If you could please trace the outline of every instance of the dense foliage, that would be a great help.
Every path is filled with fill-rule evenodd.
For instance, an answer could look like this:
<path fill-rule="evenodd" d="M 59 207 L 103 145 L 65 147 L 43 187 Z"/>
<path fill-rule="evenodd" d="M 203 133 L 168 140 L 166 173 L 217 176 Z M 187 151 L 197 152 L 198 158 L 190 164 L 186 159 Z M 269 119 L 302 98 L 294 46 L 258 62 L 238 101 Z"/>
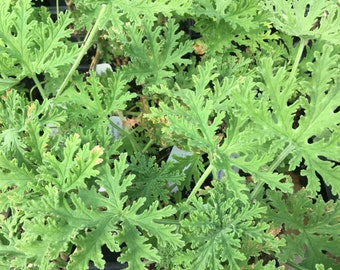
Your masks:
<path fill-rule="evenodd" d="M 321 182 L 336 196 L 340 194 L 340 113 L 340 7 L 336 0 L 164 0 L 66 1 L 69 9 L 52 20 L 47 9 L 35 7 L 35 0 L 3 0 L 0 9 L 0 241 L 0 269 L 87 269 L 90 262 L 102 270 L 105 265 L 101 249 L 105 245 L 113 252 L 119 252 L 118 262 L 125 263 L 129 269 L 275 269 L 289 265 L 298 269 L 339 269 L 340 210 L 338 201 L 322 199 L 320 195 Z M 76 70 L 83 57 L 91 48 L 95 50 L 89 72 L 83 75 Z M 109 62 L 114 68 L 99 77 L 94 67 L 101 62 Z M 182 149 L 183 156 L 168 156 L 174 147 Z M 71 35 L 80 42 L 70 42 Z M 83 41 L 80 33 L 88 33 Z M 121 124 L 112 121 L 114 115 Z"/>

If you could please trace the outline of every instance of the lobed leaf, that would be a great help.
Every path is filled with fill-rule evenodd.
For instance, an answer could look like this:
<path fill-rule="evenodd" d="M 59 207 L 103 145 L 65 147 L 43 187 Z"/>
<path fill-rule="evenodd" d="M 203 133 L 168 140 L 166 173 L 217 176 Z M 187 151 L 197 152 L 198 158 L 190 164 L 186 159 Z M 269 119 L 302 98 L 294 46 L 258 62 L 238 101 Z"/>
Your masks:
<path fill-rule="evenodd" d="M 31 6 L 31 1 L 27 0 L 20 0 L 12 5 L 10 1 L 5 0 L 1 7 L 0 26 L 0 41 L 1 62 L 5 61 L 9 64 L 11 64 L 11 68 L 4 69 L 0 80 L 4 86 L 9 86 L 7 77 L 15 77 L 18 82 L 25 77 L 32 77 L 43 72 L 49 74 L 53 77 L 57 77 L 61 68 L 65 66 L 73 63 L 79 51 L 76 45 L 71 45 L 63 41 L 70 36 L 72 30 L 66 29 L 72 21 L 68 12 L 60 15 L 59 19 L 55 22 L 41 11 L 41 17 L 46 20 L 38 20 L 35 10 Z"/>
<path fill-rule="evenodd" d="M 255 221 L 267 211 L 257 203 L 252 205 L 242 202 L 238 198 L 229 195 L 225 179 L 220 182 L 216 183 L 213 189 L 209 190 L 209 197 L 205 204 L 202 199 L 194 200 L 187 219 L 181 221 L 183 237 L 190 245 L 190 251 L 188 251 L 191 266 L 187 269 L 235 269 L 247 264 L 249 253 L 249 249 L 241 251 L 241 240 L 249 236 L 252 240 L 253 244 L 262 245 L 265 241 L 269 241 L 273 245 L 272 248 L 277 250 L 277 244 L 272 237 L 263 233 L 268 229 L 268 225 L 260 222 Z"/>
<path fill-rule="evenodd" d="M 282 262 L 290 261 L 296 254 L 303 258 L 300 266 L 312 269 L 318 263 L 322 263 L 327 267 L 331 267 L 335 265 L 335 257 L 340 256 L 337 247 L 337 243 L 333 240 L 338 237 L 339 229 L 339 204 L 331 202 L 325 203 L 321 198 L 317 198 L 315 202 L 310 199 L 306 190 L 300 190 L 297 194 L 288 196 L 288 199 L 282 199 L 281 195 L 274 191 L 268 191 L 268 198 L 272 208 L 269 209 L 268 216 L 269 220 L 273 221 L 276 225 L 285 227 L 286 233 L 281 237 L 286 240 L 287 244 L 282 250 L 279 257 Z"/>
<path fill-rule="evenodd" d="M 328 9 L 331 10 L 336 7 L 334 1 L 322 1 L 312 0 L 314 1 L 306 0 L 290 0 L 288 1 L 284 0 L 280 0 L 270 1 L 268 0 L 263 3 L 266 10 L 270 12 L 272 16 L 271 17 L 275 27 L 281 31 L 291 36 L 295 36 L 303 38 L 306 40 L 318 36 L 318 30 L 314 31 L 314 26 L 318 18 L 323 16 L 323 15 Z"/>
<path fill-rule="evenodd" d="M 175 185 L 179 185 L 184 179 L 184 174 L 174 168 L 174 164 L 170 162 L 163 162 L 160 166 L 155 163 L 155 157 L 149 158 L 141 154 L 137 153 L 135 157 L 133 155 L 131 158 L 131 163 L 129 166 L 129 171 L 135 175 L 132 186 L 130 188 L 128 194 L 129 198 L 133 198 L 135 200 L 141 197 L 146 197 L 145 206 L 146 207 L 150 206 L 154 201 L 159 201 L 168 204 L 170 200 L 171 196 L 171 187 L 169 187 L 169 182 Z"/>
<path fill-rule="evenodd" d="M 101 156 L 103 152 L 102 148 L 98 146 L 91 149 L 89 148 L 89 144 L 85 144 L 81 149 L 80 146 L 81 140 L 78 134 L 74 134 L 65 141 L 65 147 L 61 155 L 56 155 L 52 152 L 48 152 L 44 154 L 43 162 L 44 166 L 38 169 L 43 180 L 52 183 L 60 188 L 63 192 L 67 192 L 73 189 L 86 187 L 85 180 L 98 174 L 99 172 L 93 168 L 102 162 Z"/>
<path fill-rule="evenodd" d="M 183 31 L 178 32 L 177 30 L 178 26 L 173 19 L 167 22 L 164 26 L 154 26 L 152 22 L 146 22 L 141 29 L 141 27 L 134 23 L 130 25 L 126 26 L 126 32 L 119 38 L 123 44 L 125 55 L 129 57 L 131 61 L 125 66 L 122 69 L 127 79 L 130 80 L 136 77 L 137 84 L 152 83 L 157 85 L 165 82 L 166 78 L 174 76 L 175 65 L 186 65 L 191 63 L 190 59 L 185 59 L 184 56 L 192 51 L 192 44 L 190 41 L 182 42 L 180 40 L 183 36 Z"/>

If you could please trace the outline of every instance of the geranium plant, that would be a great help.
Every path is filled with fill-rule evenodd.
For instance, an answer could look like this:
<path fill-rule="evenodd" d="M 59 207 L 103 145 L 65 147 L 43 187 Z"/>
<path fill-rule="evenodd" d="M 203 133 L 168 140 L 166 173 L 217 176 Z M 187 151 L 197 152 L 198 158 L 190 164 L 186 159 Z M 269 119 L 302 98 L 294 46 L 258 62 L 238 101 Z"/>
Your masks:
<path fill-rule="evenodd" d="M 100 269 L 106 268 L 102 250 L 103 246 L 119 254 L 117 260 L 129 269 L 284 269 L 289 266 L 299 269 L 339 269 L 340 206 L 335 197 L 340 193 L 339 139 L 340 107 L 340 7 L 336 0 L 244 0 L 236 1 L 214 0 L 124 0 L 112 1 L 71 0 L 65 1 L 69 9 L 52 20 L 48 9 L 35 7 L 35 0 L 3 0 L 0 9 L 0 217 L 0 267 L 6 269 L 87 269 L 90 262 Z M 94 52 L 86 75 L 76 70 L 90 49 Z M 96 65 L 102 62 L 110 63 L 113 68 L 104 74 L 96 74 Z M 321 186 L 328 188 L 335 199 L 328 200 L 320 196 Z M 173 148 L 181 149 L 183 155 L 168 155 Z"/>

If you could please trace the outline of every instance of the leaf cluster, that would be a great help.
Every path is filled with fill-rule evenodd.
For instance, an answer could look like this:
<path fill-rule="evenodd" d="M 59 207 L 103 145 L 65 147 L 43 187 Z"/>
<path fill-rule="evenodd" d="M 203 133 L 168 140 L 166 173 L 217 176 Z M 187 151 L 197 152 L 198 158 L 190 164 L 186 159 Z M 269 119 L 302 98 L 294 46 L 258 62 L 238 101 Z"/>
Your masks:
<path fill-rule="evenodd" d="M 1 5 L 0 34 L 0 66 L 1 70 L 0 85 L 0 91 L 10 88 L 26 77 L 35 78 L 37 74 L 43 73 L 57 78 L 60 68 L 71 65 L 79 52 L 77 45 L 65 42 L 72 32 L 68 27 L 72 21 L 69 12 L 63 13 L 56 22 L 53 22 L 46 9 L 35 10 L 31 7 L 32 3 L 28 0 L 22 0 L 18 1 L 13 5 L 11 0 L 4 0 Z"/>
<path fill-rule="evenodd" d="M 330 200 L 327 204 L 319 197 L 314 202 L 310 199 L 306 190 L 302 190 L 297 193 L 286 198 L 282 198 L 281 194 L 274 191 L 268 191 L 268 196 L 271 207 L 268 213 L 268 219 L 272 221 L 275 227 L 283 227 L 284 232 L 280 237 L 285 240 L 287 244 L 282 248 L 279 256 L 281 261 L 286 262 L 297 256 L 303 259 L 300 265 L 307 269 L 312 268 L 317 264 L 322 264 L 326 267 L 331 267 L 335 265 L 335 261 L 339 254 L 337 247 L 337 241 L 334 241 L 339 234 L 338 209 L 339 205 Z"/>
<path fill-rule="evenodd" d="M 320 198 L 321 179 L 335 196 L 340 194 L 339 175 L 339 126 L 340 84 L 339 7 L 335 1 L 286 0 L 236 1 L 207 0 L 177 1 L 130 0 L 108 1 L 74 0 L 75 10 L 62 13 L 53 22 L 46 8 L 34 8 L 30 0 L 3 1 L 0 12 L 0 269 L 87 269 L 90 262 L 100 269 L 105 269 L 102 246 L 119 253 L 118 261 L 130 269 L 275 269 L 288 265 L 303 269 L 336 269 L 340 255 L 337 248 L 340 211 L 338 201 L 325 202 Z M 92 63 L 111 60 L 112 70 L 100 75 L 93 70 L 83 75 L 75 70 L 91 45 L 97 50 Z M 90 32 L 79 47 L 68 40 L 73 29 Z M 173 147 L 185 151 L 183 156 L 169 156 Z M 297 173 L 306 180 L 303 188 L 292 176 Z M 30 77 L 34 86 L 25 86 L 21 81 Z M 32 93 L 37 87 L 41 95 L 36 99 Z M 302 257 L 300 264 L 293 260 L 294 256 Z"/>
<path fill-rule="evenodd" d="M 269 254 L 277 252 L 279 247 L 283 242 L 271 235 L 269 229 L 269 224 L 260 221 L 261 216 L 266 213 L 266 208 L 257 203 L 251 204 L 243 202 L 233 195 L 226 184 L 226 180 L 215 183 L 214 188 L 207 191 L 208 199 L 202 202 L 202 198 L 194 199 L 191 206 L 187 209 L 189 217 L 181 222 L 184 240 L 188 243 L 187 250 L 185 255 L 181 254 L 178 259 L 186 269 L 233 269 L 246 266 L 251 257 L 258 258 L 261 251 Z"/>

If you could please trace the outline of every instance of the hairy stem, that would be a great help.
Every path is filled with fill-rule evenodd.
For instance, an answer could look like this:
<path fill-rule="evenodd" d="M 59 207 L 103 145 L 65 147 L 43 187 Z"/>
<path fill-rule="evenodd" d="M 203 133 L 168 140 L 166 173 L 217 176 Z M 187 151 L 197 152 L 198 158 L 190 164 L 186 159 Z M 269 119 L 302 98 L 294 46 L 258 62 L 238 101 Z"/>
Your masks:
<path fill-rule="evenodd" d="M 59 5 L 59 0 L 56 0 L 56 8 L 57 18 L 59 18 L 59 12 L 60 14 Z"/>
<path fill-rule="evenodd" d="M 146 153 L 147 151 L 154 142 L 153 138 L 152 140 L 151 138 L 149 141 L 145 146 L 142 151 L 142 153 Z"/>
<path fill-rule="evenodd" d="M 307 268 L 301 266 L 291 261 L 287 261 L 286 264 L 294 269 L 299 270 L 307 270 Z"/>
<path fill-rule="evenodd" d="M 98 41 L 97 46 L 96 52 L 94 57 L 93 57 L 92 61 L 90 65 L 90 70 L 95 71 L 96 69 L 96 67 L 99 61 L 102 54 L 102 46 L 101 41 Z"/>
<path fill-rule="evenodd" d="M 268 169 L 269 172 L 273 172 L 283 161 L 294 149 L 296 147 L 290 143 L 273 162 Z M 258 194 L 259 194 L 263 187 L 264 183 L 259 183 L 255 188 L 252 193 L 250 197 L 251 201 L 257 198 Z"/>
<path fill-rule="evenodd" d="M 211 163 L 202 175 L 191 192 L 187 199 L 187 201 L 190 201 L 193 196 L 195 196 L 196 193 L 199 189 L 203 183 L 212 171 L 213 167 Z"/>
<path fill-rule="evenodd" d="M 166 219 L 154 219 L 153 221 L 156 223 L 160 224 L 169 225 L 180 225 L 178 220 Z"/>
<path fill-rule="evenodd" d="M 44 100 L 48 99 L 47 98 L 47 96 L 46 96 L 43 88 L 40 82 L 35 73 L 31 76 L 33 80 L 41 95 Z"/>
<path fill-rule="evenodd" d="M 293 79 L 296 75 L 297 69 L 302 56 L 303 52 L 304 49 L 306 44 L 306 40 L 305 40 L 301 38 L 299 45 L 298 51 L 293 64 L 289 79 L 289 82 L 292 82 Z"/>
<path fill-rule="evenodd" d="M 294 149 L 295 148 L 293 144 L 291 142 L 281 153 L 274 161 L 269 168 L 269 171 L 274 171 L 283 161 Z"/>
<path fill-rule="evenodd" d="M 99 24 L 105 13 L 106 9 L 106 5 L 102 5 L 102 7 L 98 16 L 98 17 L 87 38 L 84 42 L 81 50 L 78 56 L 67 75 L 59 89 L 57 95 L 58 96 L 62 93 L 69 81 L 71 77 L 79 65 L 81 61 L 81 60 L 86 53 L 90 47 L 93 40 L 98 30 L 99 26 Z"/>

